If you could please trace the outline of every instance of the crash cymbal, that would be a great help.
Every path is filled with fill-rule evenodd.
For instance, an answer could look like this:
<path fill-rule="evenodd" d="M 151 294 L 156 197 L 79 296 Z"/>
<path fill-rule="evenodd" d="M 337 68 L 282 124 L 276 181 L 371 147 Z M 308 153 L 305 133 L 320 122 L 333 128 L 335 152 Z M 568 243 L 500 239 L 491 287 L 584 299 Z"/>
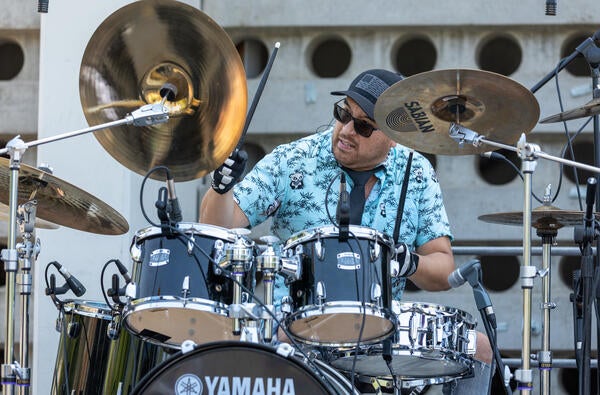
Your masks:
<path fill-rule="evenodd" d="M 51 222 L 44 220 L 40 218 L 36 218 L 34 227 L 40 229 L 58 229 L 59 226 Z M 10 218 L 9 211 L 9 207 L 4 204 L 0 204 L 0 221 L 4 222 L 8 222 Z"/>
<path fill-rule="evenodd" d="M 540 123 L 550 123 L 564 121 L 586 117 L 600 114 L 600 99 L 594 99 L 587 103 L 581 107 L 574 109 L 562 112 L 545 118 L 540 121 Z"/>
<path fill-rule="evenodd" d="M 418 151 L 435 154 L 456 155 L 465 155 L 495 150 L 499 148 L 483 144 L 478 147 L 471 145 L 460 146 L 448 135 L 451 123 L 459 124 L 474 131 L 490 141 L 511 145 L 517 142 L 522 133 L 527 133 L 533 129 L 539 117 L 539 105 L 533 94 L 523 86 L 507 77 L 488 71 L 452 69 L 426 72 L 409 77 L 388 88 L 379 98 L 375 107 L 375 120 L 382 131 L 394 141 Z"/>
<path fill-rule="evenodd" d="M 126 233 L 129 228 L 127 221 L 117 212 L 108 205 L 86 192 L 42 170 L 21 164 L 18 185 L 18 205 L 33 199 L 37 200 L 36 216 L 52 223 L 87 232 L 110 235 L 117 235 Z M 10 175 L 9 160 L 5 158 L 0 158 L 0 185 L 5 186 L 0 191 L 0 202 L 9 205 L 9 195 Z"/>
<path fill-rule="evenodd" d="M 89 41 L 83 56 L 80 71 L 80 98 L 87 122 L 92 126 L 123 119 L 142 105 L 161 102 L 160 90 L 166 82 L 174 85 L 178 91 L 174 99 L 166 102 L 170 118 L 167 123 L 143 127 L 126 125 L 95 132 L 95 136 L 107 152 L 128 169 L 143 175 L 154 166 L 163 165 L 168 167 L 176 181 L 185 181 L 198 178 L 217 168 L 234 149 L 242 133 L 247 107 L 247 89 L 244 68 L 237 50 L 224 30 L 200 10 L 181 2 L 169 0 L 146 0 L 132 3 L 119 9 L 102 22 Z M 153 173 L 153 178 L 164 179 L 164 172 Z"/>
<path fill-rule="evenodd" d="M 537 229 L 557 230 L 565 226 L 574 226 L 583 224 L 584 212 L 580 211 L 571 211 L 559 209 L 553 206 L 544 205 L 532 210 L 531 222 L 533 227 Z M 522 226 L 523 222 L 523 212 L 503 212 L 501 213 L 488 214 L 479 216 L 478 219 L 486 222 Z M 597 219 L 600 219 L 600 214 L 596 213 L 595 215 Z"/>

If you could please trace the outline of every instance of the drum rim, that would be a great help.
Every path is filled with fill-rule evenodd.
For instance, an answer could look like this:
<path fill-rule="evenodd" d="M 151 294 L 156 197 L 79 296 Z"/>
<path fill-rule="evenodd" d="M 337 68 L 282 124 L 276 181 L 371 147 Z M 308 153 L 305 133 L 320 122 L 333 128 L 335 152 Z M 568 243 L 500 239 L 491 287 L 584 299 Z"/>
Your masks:
<path fill-rule="evenodd" d="M 185 233 L 191 233 L 195 235 L 208 236 L 230 242 L 235 242 L 238 237 L 245 237 L 243 236 L 238 236 L 233 232 L 226 228 L 214 225 L 192 222 L 181 222 L 177 224 L 177 229 Z M 135 240 L 140 241 L 150 237 L 163 234 L 163 231 L 161 227 L 152 226 L 148 226 L 137 231 L 135 235 Z"/>
<path fill-rule="evenodd" d="M 454 315 L 458 313 L 460 317 L 465 318 L 466 323 L 473 326 L 471 329 L 475 328 L 477 322 L 475 318 L 468 312 L 464 310 L 454 307 L 434 303 L 422 302 L 402 301 L 392 300 L 392 305 L 391 309 L 396 316 L 400 314 L 409 312 L 409 310 L 404 311 L 401 309 L 403 305 L 409 305 L 414 308 L 419 308 L 425 310 L 430 309 L 434 307 L 436 312 L 445 312 Z M 396 312 L 399 311 L 400 313 Z"/>
<path fill-rule="evenodd" d="M 326 238 L 337 237 L 339 234 L 339 228 L 332 225 L 327 225 L 325 226 L 313 227 L 296 233 L 290 236 L 286 242 L 285 241 L 284 249 L 292 248 L 298 245 L 319 237 Z M 393 246 L 392 238 L 386 234 L 372 228 L 356 225 L 349 225 L 349 232 L 359 239 L 367 239 L 379 241 L 391 247 Z"/>
<path fill-rule="evenodd" d="M 112 308 L 105 303 L 88 300 L 73 300 L 65 303 L 63 309 L 66 314 L 75 314 L 88 317 L 104 319 L 107 320 L 111 320 L 113 316 L 113 312 Z M 92 306 L 93 303 L 97 306 Z"/>
<path fill-rule="evenodd" d="M 361 307 L 364 305 L 360 302 L 343 301 L 345 302 L 327 302 L 320 306 L 314 305 L 310 305 L 304 306 L 288 316 L 284 321 L 284 325 L 288 328 L 290 324 L 297 320 L 309 318 L 326 314 L 326 309 L 333 310 Z M 368 339 L 361 339 L 360 344 L 367 345 L 377 343 L 395 333 L 397 329 L 397 324 L 396 315 L 391 313 L 389 309 L 383 308 L 370 304 L 365 304 L 365 312 L 367 316 L 372 316 L 379 317 L 391 322 L 391 329 L 387 333 Z M 355 346 L 358 342 L 323 342 L 302 338 L 288 330 L 294 339 L 304 344 L 333 347 L 348 347 Z M 352 311 L 342 311 L 337 314 L 343 313 L 362 314 Z"/>

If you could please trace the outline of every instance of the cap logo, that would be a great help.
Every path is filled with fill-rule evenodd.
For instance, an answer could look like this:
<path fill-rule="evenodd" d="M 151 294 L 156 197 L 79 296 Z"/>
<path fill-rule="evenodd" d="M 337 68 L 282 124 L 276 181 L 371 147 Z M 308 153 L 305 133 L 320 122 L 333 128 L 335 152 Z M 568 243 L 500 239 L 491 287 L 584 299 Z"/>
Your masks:
<path fill-rule="evenodd" d="M 354 87 L 361 89 L 375 98 L 379 97 L 389 86 L 386 82 L 375 76 L 371 74 L 365 74 L 361 79 Z"/>

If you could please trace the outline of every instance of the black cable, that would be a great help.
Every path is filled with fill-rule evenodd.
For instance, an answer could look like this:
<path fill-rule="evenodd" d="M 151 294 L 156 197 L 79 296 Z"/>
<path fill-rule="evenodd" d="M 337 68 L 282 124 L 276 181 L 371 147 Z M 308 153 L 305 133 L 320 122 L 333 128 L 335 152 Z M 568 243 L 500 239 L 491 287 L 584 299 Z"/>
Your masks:
<path fill-rule="evenodd" d="M 144 204 L 143 200 L 144 192 L 145 185 L 150 176 L 155 172 L 159 170 L 164 170 L 169 175 L 169 171 L 168 167 L 160 165 L 153 168 L 148 171 L 144 177 L 141 184 L 139 197 L 140 207 L 143 216 L 149 224 L 155 227 L 160 227 L 162 226 L 151 221 L 146 212 L 144 208 Z"/>

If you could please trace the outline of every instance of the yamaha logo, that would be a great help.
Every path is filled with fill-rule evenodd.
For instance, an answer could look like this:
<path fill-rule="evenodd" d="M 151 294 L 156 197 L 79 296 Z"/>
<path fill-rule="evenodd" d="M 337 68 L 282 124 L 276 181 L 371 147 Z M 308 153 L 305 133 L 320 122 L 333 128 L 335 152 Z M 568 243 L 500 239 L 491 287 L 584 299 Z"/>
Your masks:
<path fill-rule="evenodd" d="M 198 376 L 191 374 L 184 374 L 177 379 L 175 386 L 175 395 L 214 395 L 225 394 L 248 395 L 264 395 L 268 394 L 277 395 L 296 395 L 293 378 L 260 377 L 216 376 L 204 376 L 204 384 Z M 202 391 L 206 389 L 205 393 Z"/>

